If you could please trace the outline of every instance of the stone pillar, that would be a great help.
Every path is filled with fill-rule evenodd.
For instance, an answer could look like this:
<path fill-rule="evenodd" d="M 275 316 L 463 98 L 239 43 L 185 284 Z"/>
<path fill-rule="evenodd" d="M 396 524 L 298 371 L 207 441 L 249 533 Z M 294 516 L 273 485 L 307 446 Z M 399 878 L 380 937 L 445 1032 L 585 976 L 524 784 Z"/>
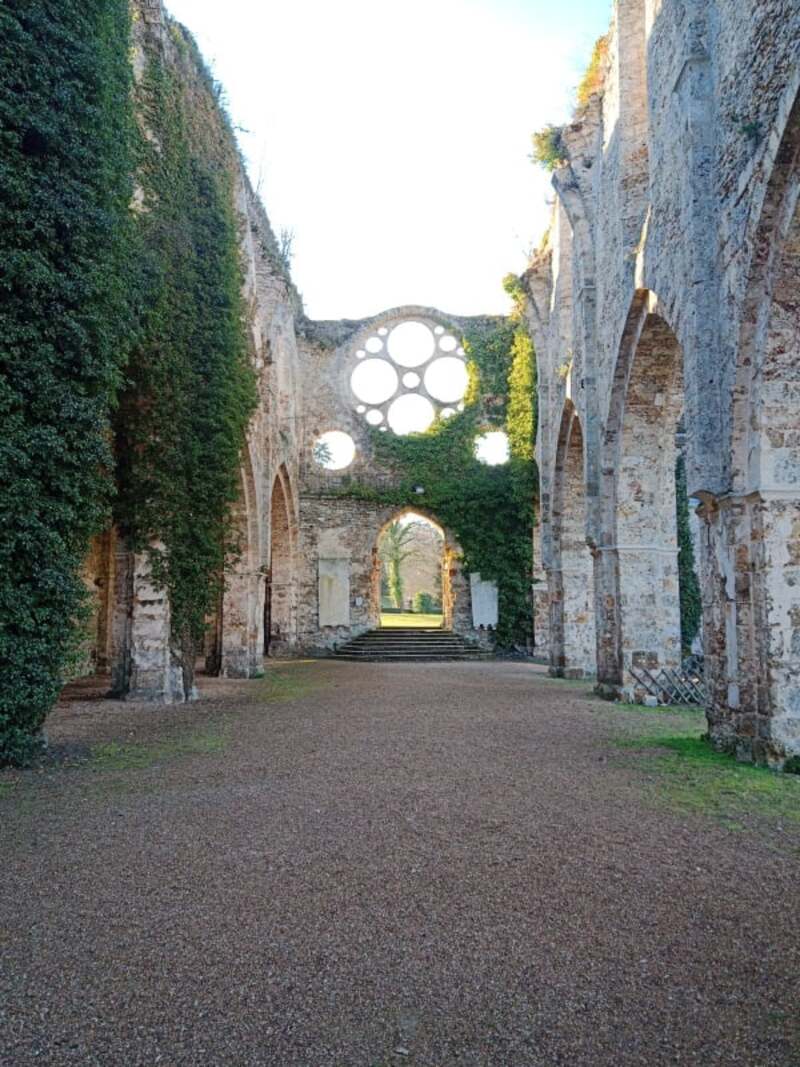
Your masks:
<path fill-rule="evenodd" d="M 619 560 L 616 548 L 611 545 L 599 545 L 592 550 L 593 564 L 597 677 L 597 692 L 604 696 L 613 698 L 618 695 L 622 686 L 622 673 L 620 639 L 621 629 L 619 603 Z"/>
<path fill-rule="evenodd" d="M 264 581 L 260 572 L 249 570 L 240 565 L 235 571 L 226 577 L 226 587 L 223 595 L 222 612 L 220 673 L 226 677 L 250 678 L 261 673 L 264 643 L 263 625 L 264 613 Z"/>
<path fill-rule="evenodd" d="M 655 673 L 663 667 L 679 667 L 681 660 L 680 606 L 677 558 L 677 547 L 633 544 L 617 546 L 620 581 L 619 616 L 621 631 L 621 647 L 622 693 L 626 699 L 642 701 L 647 692 L 631 673 L 631 669 L 644 667 Z"/>
<path fill-rule="evenodd" d="M 549 656 L 549 597 L 547 587 L 547 579 L 542 560 L 542 530 L 541 519 L 538 515 L 533 534 L 533 580 L 532 589 L 534 654 L 537 658 Z"/>
<path fill-rule="evenodd" d="M 132 553 L 123 538 L 117 538 L 115 549 L 114 576 L 114 609 L 112 621 L 112 693 L 121 699 L 169 704 L 195 698 L 196 692 L 185 694 L 181 667 L 170 646 L 170 610 L 166 591 L 157 589 L 152 582 L 150 563 L 147 553 Z"/>
<path fill-rule="evenodd" d="M 780 767 L 788 757 L 800 756 L 800 493 L 781 492 L 705 500 L 701 512 L 706 524 L 703 560 L 705 663 L 710 737 L 719 749 L 735 752 L 738 758 Z"/>

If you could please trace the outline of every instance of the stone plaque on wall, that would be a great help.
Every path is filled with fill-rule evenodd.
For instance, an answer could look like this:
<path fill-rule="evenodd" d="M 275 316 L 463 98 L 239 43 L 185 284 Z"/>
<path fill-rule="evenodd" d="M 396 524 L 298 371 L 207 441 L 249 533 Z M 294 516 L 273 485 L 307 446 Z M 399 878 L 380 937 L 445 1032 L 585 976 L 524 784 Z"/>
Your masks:
<path fill-rule="evenodd" d="M 495 582 L 482 580 L 479 573 L 470 573 L 470 582 L 473 625 L 476 629 L 481 626 L 486 627 L 496 627 L 498 620 L 498 588 Z"/>
<path fill-rule="evenodd" d="M 319 558 L 319 626 L 350 626 L 350 560 L 341 558 L 325 559 Z"/>

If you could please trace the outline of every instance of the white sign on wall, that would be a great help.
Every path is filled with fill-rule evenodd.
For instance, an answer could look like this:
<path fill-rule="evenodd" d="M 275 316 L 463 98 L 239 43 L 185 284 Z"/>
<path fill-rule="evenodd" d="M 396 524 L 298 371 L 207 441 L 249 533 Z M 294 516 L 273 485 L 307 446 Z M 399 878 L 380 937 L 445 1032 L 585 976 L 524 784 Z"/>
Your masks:
<path fill-rule="evenodd" d="M 350 559 L 335 558 L 333 559 L 319 559 L 319 591 L 319 626 L 350 626 Z"/>
<path fill-rule="evenodd" d="M 482 580 L 480 574 L 472 572 L 470 576 L 471 600 L 473 625 L 476 629 L 481 626 L 486 627 L 496 627 L 498 622 L 498 587 L 495 582 Z"/>

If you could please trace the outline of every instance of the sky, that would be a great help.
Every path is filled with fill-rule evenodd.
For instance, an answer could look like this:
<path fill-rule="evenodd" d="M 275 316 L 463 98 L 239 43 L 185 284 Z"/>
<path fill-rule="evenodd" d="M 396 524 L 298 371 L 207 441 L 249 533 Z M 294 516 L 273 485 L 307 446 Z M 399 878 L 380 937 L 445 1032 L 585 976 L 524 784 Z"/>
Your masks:
<path fill-rule="evenodd" d="M 406 303 L 431 306 L 454 315 L 504 313 L 509 305 L 500 283 L 507 272 L 520 272 L 547 225 L 551 195 L 548 176 L 530 162 L 531 132 L 569 117 L 576 88 L 596 38 L 607 30 L 611 0 L 284 0 L 166 0 L 169 11 L 190 29 L 224 90 L 245 160 L 275 230 L 293 231 L 292 273 L 311 319 L 363 318 Z"/>

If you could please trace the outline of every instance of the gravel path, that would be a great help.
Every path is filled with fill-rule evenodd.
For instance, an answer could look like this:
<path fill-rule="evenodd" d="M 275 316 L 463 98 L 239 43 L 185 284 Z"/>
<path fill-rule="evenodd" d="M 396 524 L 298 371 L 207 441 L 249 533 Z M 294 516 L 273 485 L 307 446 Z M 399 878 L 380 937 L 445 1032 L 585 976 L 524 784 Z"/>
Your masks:
<path fill-rule="evenodd" d="M 615 711 L 575 686 L 551 682 L 526 663 L 384 665 L 321 662 L 295 664 L 279 672 L 278 683 L 205 681 L 203 702 L 190 708 L 154 709 L 91 699 L 87 689 L 53 714 L 49 735 L 69 760 L 43 771 L 0 775 L 0 954 L 0 1064 L 301 1066 L 305 1067 L 633 1065 L 692 1064 L 755 1067 L 800 1065 L 800 834 L 751 825 L 738 833 L 703 815 L 680 815 L 652 802 L 636 769 L 609 745 Z M 105 763 L 80 765 L 86 747 L 115 740 L 145 748 L 105 749 Z"/>

